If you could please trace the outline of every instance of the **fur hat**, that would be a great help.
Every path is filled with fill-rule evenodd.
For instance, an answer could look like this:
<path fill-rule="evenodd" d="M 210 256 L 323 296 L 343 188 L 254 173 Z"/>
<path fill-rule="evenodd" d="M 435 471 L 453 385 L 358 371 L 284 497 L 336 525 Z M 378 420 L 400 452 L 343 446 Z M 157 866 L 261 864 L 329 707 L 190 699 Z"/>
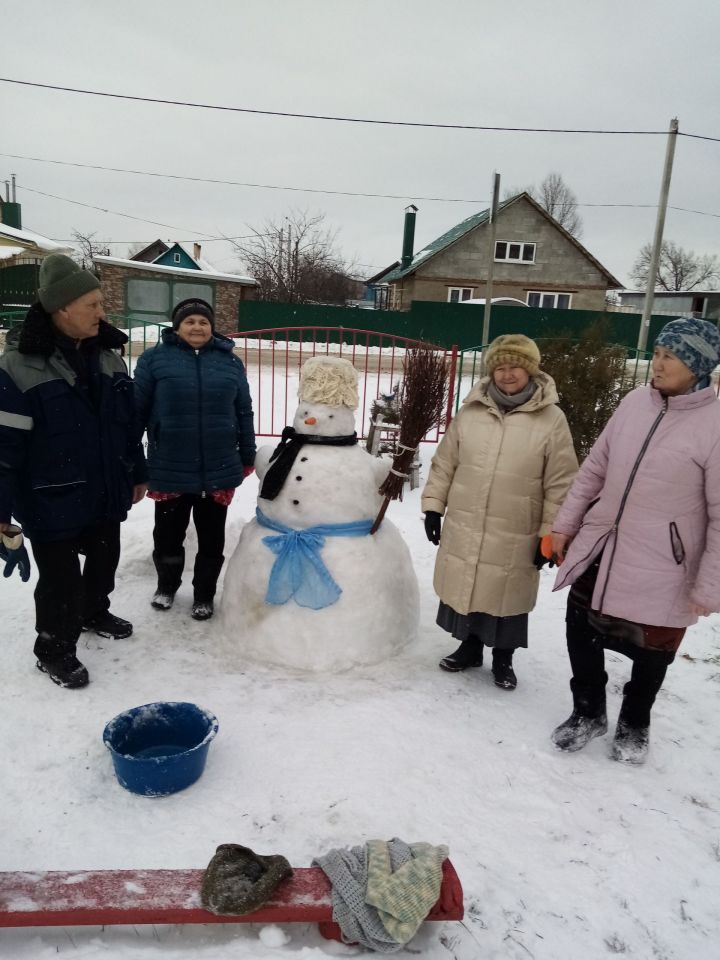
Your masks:
<path fill-rule="evenodd" d="M 698 380 L 708 377 L 720 362 L 720 332 L 715 324 L 701 319 L 689 318 L 679 318 L 669 322 L 663 327 L 655 341 L 655 346 L 663 347 L 672 353 L 686 365 Z"/>
<path fill-rule="evenodd" d="M 539 374 L 541 357 L 539 350 L 535 342 L 525 335 L 519 334 L 509 334 L 497 337 L 485 351 L 484 359 L 487 372 L 491 376 L 497 367 L 505 364 L 522 368 L 526 370 L 531 377 Z"/>
<path fill-rule="evenodd" d="M 298 395 L 300 401 L 325 404 L 333 406 L 345 406 L 352 410 L 356 409 L 359 403 L 358 390 L 358 375 L 350 360 L 326 356 L 316 356 L 307 360 L 302 367 Z"/>
<path fill-rule="evenodd" d="M 174 329 L 177 330 L 183 320 L 192 315 L 200 315 L 205 317 L 209 320 L 213 333 L 215 328 L 215 318 L 213 309 L 206 301 L 196 298 L 190 298 L 182 301 L 177 304 L 172 314 L 172 324 Z"/>
<path fill-rule="evenodd" d="M 100 282 L 96 275 L 89 271 L 81 268 L 69 257 L 63 254 L 50 254 L 42 262 L 40 267 L 38 296 L 41 304 L 47 313 L 51 314 L 65 307 L 70 303 L 87 293 L 100 288 Z"/>
<path fill-rule="evenodd" d="M 229 843 L 218 846 L 215 854 L 209 864 L 204 875 L 201 888 L 201 901 L 204 908 L 217 915 L 245 915 L 255 911 L 271 898 L 280 882 L 294 873 L 286 857 L 279 855 L 262 856 L 255 854 L 250 848 L 237 844 Z"/>

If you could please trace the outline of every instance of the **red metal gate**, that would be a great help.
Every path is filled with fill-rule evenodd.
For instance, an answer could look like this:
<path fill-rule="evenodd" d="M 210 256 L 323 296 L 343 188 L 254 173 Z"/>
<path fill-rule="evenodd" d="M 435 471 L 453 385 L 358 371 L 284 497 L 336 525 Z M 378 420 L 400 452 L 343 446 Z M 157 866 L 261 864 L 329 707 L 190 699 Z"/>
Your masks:
<path fill-rule="evenodd" d="M 300 368 L 306 359 L 319 354 L 342 357 L 351 361 L 358 372 L 360 405 L 356 417 L 358 437 L 365 438 L 369 427 L 372 402 L 383 394 L 389 395 L 402 379 L 405 350 L 418 344 L 418 340 L 359 329 L 328 327 L 278 327 L 231 334 L 237 343 L 236 349 L 246 368 L 253 401 L 256 435 L 261 436 L 279 436 L 284 426 L 292 422 L 297 404 L 297 390 Z M 454 390 L 458 351 L 456 345 L 449 349 L 438 346 L 436 350 L 446 359 L 450 387 L 447 408 L 447 423 L 451 420 L 454 404 Z M 438 427 L 424 439 L 429 442 L 438 442 L 443 431 Z"/>

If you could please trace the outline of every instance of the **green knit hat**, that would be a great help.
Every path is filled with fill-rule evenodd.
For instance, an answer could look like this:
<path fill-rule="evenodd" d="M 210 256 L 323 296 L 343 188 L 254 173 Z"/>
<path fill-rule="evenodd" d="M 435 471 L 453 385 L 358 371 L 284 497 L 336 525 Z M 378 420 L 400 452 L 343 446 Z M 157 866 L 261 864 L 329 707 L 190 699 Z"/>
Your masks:
<path fill-rule="evenodd" d="M 81 268 L 68 256 L 61 254 L 51 254 L 42 261 L 39 273 L 39 299 L 42 306 L 49 314 L 63 308 L 86 293 L 100 288 L 100 282 L 94 274 L 87 270 Z"/>

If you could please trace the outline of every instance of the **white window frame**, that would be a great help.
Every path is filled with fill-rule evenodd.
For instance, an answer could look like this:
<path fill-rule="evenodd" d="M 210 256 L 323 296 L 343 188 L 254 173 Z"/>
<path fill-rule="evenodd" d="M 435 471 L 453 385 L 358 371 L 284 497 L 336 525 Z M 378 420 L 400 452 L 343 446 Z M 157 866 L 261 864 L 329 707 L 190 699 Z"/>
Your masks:
<path fill-rule="evenodd" d="M 505 262 L 523 264 L 530 264 L 535 262 L 536 242 L 525 242 L 513 240 L 504 240 L 500 239 L 495 241 L 495 262 Z M 498 256 L 498 244 L 506 244 L 506 255 L 503 257 Z M 511 246 L 515 246 L 519 247 L 519 257 L 513 257 L 509 256 Z M 523 254 L 526 248 L 532 248 L 532 259 L 524 259 Z"/>
<path fill-rule="evenodd" d="M 448 303 L 455 302 L 459 303 L 465 300 L 472 299 L 474 294 L 475 288 L 473 287 L 466 287 L 452 286 L 448 288 L 447 301 Z M 456 300 L 452 300 L 452 293 L 455 291 L 459 292 Z M 469 295 L 464 298 L 462 294 L 467 291 Z"/>
<path fill-rule="evenodd" d="M 540 303 L 536 306 L 546 309 L 571 309 L 572 305 L 572 294 L 564 291 L 557 292 L 551 291 L 528 291 L 526 301 L 530 307 L 530 296 L 536 296 L 540 298 Z M 568 298 L 568 302 L 566 307 L 558 307 L 558 297 L 563 296 Z M 553 301 L 552 305 L 544 304 L 543 301 L 545 297 L 552 297 Z"/>
<path fill-rule="evenodd" d="M 174 263 L 178 264 L 181 263 L 181 256 L 179 252 L 174 253 Z"/>

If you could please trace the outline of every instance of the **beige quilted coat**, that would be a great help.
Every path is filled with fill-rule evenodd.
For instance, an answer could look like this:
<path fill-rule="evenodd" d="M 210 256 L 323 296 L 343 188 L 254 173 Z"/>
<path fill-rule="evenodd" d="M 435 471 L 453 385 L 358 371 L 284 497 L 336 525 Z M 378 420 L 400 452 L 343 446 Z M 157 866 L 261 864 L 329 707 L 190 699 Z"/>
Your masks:
<path fill-rule="evenodd" d="M 557 405 L 557 393 L 553 379 L 541 372 L 535 379 L 539 387 L 525 404 L 503 415 L 486 392 L 490 380 L 486 377 L 473 386 L 433 457 L 429 477 L 422 496 L 422 510 L 446 513 L 434 572 L 434 587 L 441 600 L 459 613 L 482 612 L 497 616 L 509 616 L 530 612 L 536 603 L 539 575 L 533 563 L 539 538 L 551 531 L 551 525 L 579 467 L 565 416 Z"/>

